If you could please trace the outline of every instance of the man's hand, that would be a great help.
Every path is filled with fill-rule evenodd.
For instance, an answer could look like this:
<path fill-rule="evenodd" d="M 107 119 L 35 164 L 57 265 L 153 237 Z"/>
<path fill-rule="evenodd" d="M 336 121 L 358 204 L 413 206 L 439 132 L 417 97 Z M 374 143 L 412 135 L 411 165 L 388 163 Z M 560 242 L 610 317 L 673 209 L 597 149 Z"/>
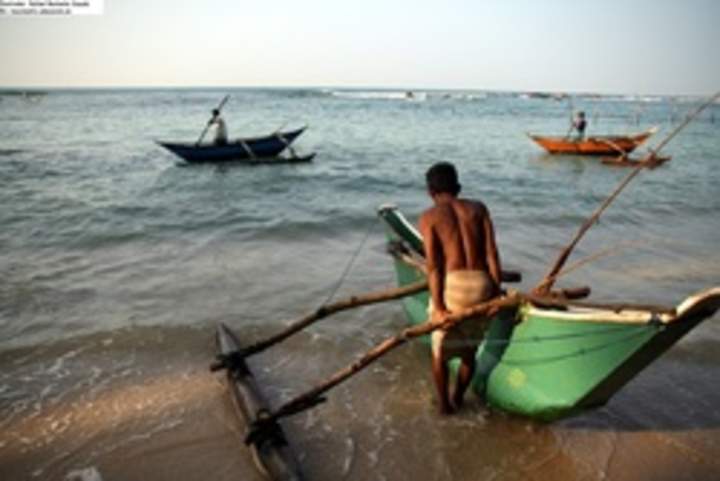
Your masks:
<path fill-rule="evenodd" d="M 444 322 L 450 313 L 450 312 L 444 309 L 433 309 L 430 318 L 431 323 L 437 324 L 436 323 L 440 324 Z"/>

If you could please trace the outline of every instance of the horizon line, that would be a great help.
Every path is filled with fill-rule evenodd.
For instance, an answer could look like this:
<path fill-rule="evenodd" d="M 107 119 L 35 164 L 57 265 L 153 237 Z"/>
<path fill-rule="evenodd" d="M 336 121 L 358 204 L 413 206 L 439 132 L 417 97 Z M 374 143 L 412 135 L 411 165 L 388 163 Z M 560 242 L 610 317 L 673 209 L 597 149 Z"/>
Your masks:
<path fill-rule="evenodd" d="M 222 90 L 226 89 L 235 90 L 327 90 L 331 89 L 361 91 L 371 90 L 384 91 L 440 92 L 455 91 L 464 92 L 509 93 L 544 94 L 552 96 L 648 96 L 671 97 L 711 97 L 713 93 L 696 94 L 686 93 L 677 93 L 673 94 L 649 92 L 634 92 L 630 93 L 614 92 L 604 92 L 584 90 L 554 90 L 532 89 L 503 89 L 481 88 L 396 86 L 360 85 L 298 85 L 294 86 L 286 85 L 80 85 L 76 86 L 40 85 L 0 85 L 0 95 L 8 93 L 40 93 L 46 91 L 99 91 L 138 90 Z"/>

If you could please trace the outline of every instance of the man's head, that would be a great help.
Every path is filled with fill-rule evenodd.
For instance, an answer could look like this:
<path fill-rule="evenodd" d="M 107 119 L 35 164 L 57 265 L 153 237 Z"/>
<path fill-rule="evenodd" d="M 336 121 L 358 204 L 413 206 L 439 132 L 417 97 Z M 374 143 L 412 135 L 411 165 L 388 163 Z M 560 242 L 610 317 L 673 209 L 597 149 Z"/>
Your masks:
<path fill-rule="evenodd" d="M 219 112 L 220 113 L 218 109 L 213 109 L 212 111 L 212 115 L 215 117 L 219 116 Z"/>
<path fill-rule="evenodd" d="M 448 162 L 438 162 L 429 168 L 426 174 L 426 180 L 428 192 L 431 196 L 445 193 L 456 196 L 461 192 L 461 186 L 458 181 L 458 176 L 454 165 Z"/>
<path fill-rule="evenodd" d="M 578 114 L 577 114 L 579 118 L 584 119 L 585 117 L 585 112 L 583 111 L 579 111 Z"/>

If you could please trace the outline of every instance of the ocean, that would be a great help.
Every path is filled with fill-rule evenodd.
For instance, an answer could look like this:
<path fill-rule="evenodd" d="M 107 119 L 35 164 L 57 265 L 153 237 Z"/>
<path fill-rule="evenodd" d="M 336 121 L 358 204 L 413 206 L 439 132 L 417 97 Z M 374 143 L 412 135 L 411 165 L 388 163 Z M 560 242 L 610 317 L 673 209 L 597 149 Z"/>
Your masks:
<path fill-rule="evenodd" d="M 629 171 L 588 158 L 548 156 L 524 133 L 566 134 L 571 109 L 587 112 L 589 134 L 626 134 L 659 126 L 647 146 L 657 145 L 702 99 L 672 97 L 576 95 L 568 99 L 504 92 L 419 90 L 365 89 L 244 89 L 49 90 L 45 95 L 0 95 L 0 480 L 258 479 L 221 375 L 210 373 L 216 323 L 228 323 L 247 344 L 269 335 L 328 301 L 394 286 L 394 274 L 376 211 L 381 204 L 395 203 L 413 222 L 430 203 L 424 189 L 424 171 L 439 159 L 456 163 L 465 196 L 482 199 L 492 212 L 503 266 L 523 272 L 522 290 L 535 286 L 584 221 Z M 719 315 L 701 324 L 627 385 L 606 406 L 560 422 L 542 424 L 489 409 L 469 394 L 465 409 L 453 417 L 437 416 L 428 352 L 420 342 L 403 346 L 328 394 L 327 403 L 283 421 L 308 480 L 709 480 L 720 472 Z M 601 252 L 609 252 L 562 279 L 561 286 L 591 285 L 593 300 L 675 305 L 691 294 L 720 283 L 720 222 L 720 104 L 709 107 L 663 150 L 673 160 L 657 169 L 640 173 L 583 239 L 570 262 Z M 311 386 L 405 326 L 401 304 L 394 302 L 345 312 L 320 322 L 249 361 L 273 406 Z M 223 95 L 231 94 L 223 112 L 231 137 L 262 135 L 280 128 L 309 127 L 294 146 L 301 153 L 317 152 L 312 164 L 188 166 L 156 144 L 156 140 L 195 141 Z"/>

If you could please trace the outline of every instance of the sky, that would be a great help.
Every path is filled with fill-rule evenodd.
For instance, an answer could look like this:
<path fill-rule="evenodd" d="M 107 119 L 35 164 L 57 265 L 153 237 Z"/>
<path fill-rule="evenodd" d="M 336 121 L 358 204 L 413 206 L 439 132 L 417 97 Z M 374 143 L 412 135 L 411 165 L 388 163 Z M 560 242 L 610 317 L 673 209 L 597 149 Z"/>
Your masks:
<path fill-rule="evenodd" d="M 145 87 L 186 86 L 323 87 L 461 89 L 638 94 L 708 95 L 720 89 L 720 0 L 361 0 L 104 0 L 104 14 L 96 16 L 25 18 L 0 16 L 0 87 Z"/>

